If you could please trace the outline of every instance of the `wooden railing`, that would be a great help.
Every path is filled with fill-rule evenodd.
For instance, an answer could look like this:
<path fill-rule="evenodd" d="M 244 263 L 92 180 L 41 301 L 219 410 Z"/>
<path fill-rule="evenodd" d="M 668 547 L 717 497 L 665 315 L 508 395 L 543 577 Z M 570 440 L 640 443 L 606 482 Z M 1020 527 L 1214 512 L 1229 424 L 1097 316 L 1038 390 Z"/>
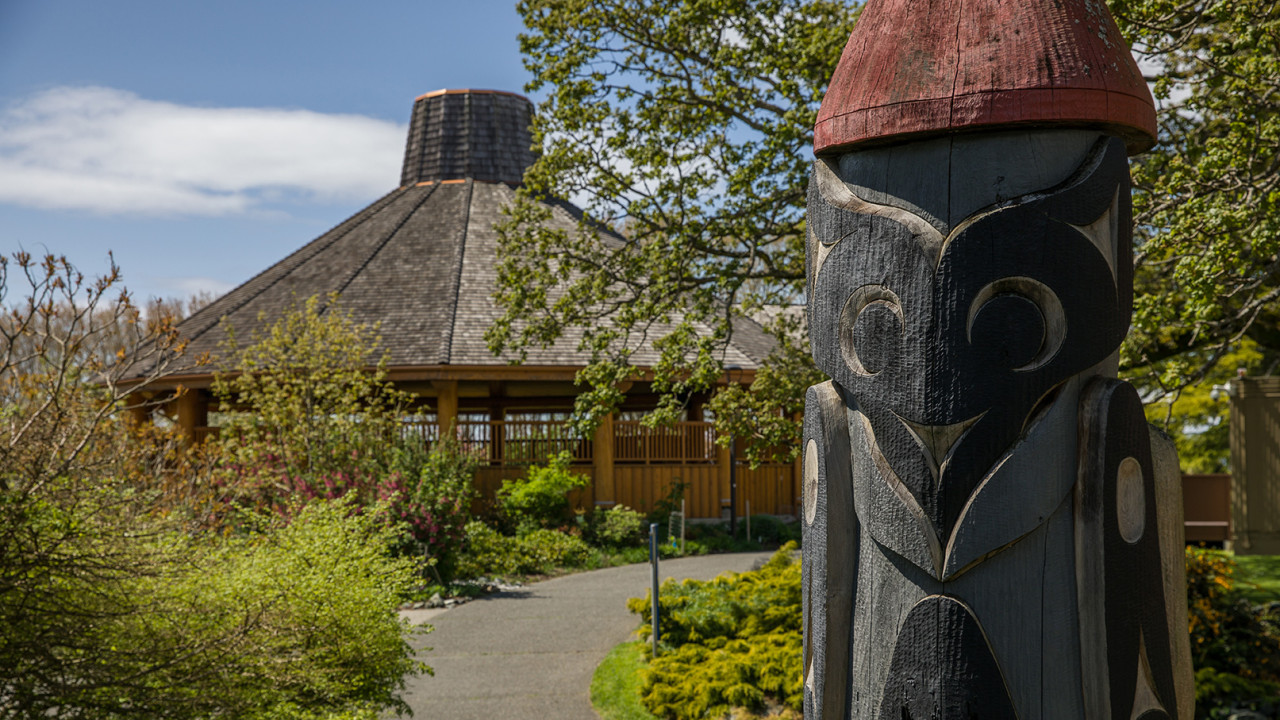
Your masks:
<path fill-rule="evenodd" d="M 588 462 L 592 459 L 592 440 L 576 436 L 565 423 L 554 421 L 461 421 L 456 426 L 457 436 L 464 449 L 477 455 L 491 465 L 543 463 L 562 452 L 568 452 L 575 463 Z M 418 437 L 428 444 L 432 444 L 440 438 L 440 428 L 436 423 L 412 421 L 404 424 L 405 435 Z"/>
<path fill-rule="evenodd" d="M 638 421 L 616 421 L 614 425 L 615 463 L 714 463 L 716 454 L 714 429 L 710 422 L 678 422 L 669 427 L 648 428 Z"/>
<path fill-rule="evenodd" d="M 542 463 L 561 452 L 569 452 L 575 463 L 586 463 L 593 459 L 594 446 L 593 439 L 576 436 L 565 423 L 557 421 L 464 421 L 457 424 L 458 437 L 464 448 L 475 453 L 492 465 Z M 667 464 L 714 463 L 716 455 L 715 437 L 711 422 L 680 422 L 671 427 L 647 428 L 637 421 L 615 421 L 614 426 L 614 462 L 620 464 Z M 433 422 L 411 421 L 405 423 L 403 432 L 409 437 L 417 437 L 429 445 L 440 438 L 439 426 Z"/>

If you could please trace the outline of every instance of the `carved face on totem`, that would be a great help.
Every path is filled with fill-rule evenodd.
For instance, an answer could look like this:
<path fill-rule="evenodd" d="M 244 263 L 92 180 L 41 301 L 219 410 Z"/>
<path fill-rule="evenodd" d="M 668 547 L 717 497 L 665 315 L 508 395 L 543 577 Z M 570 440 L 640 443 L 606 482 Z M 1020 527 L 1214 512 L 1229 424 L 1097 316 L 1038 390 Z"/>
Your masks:
<path fill-rule="evenodd" d="M 878 168 L 913 168 L 919 174 L 923 165 L 883 159 L 889 152 L 936 152 L 916 142 L 917 149 L 873 150 L 816 162 L 809 192 L 809 323 L 817 365 L 834 380 L 849 406 L 858 408 L 869 424 L 878 460 L 903 483 L 942 539 L 948 536 L 974 490 L 1071 377 L 1109 358 L 1127 330 L 1132 302 L 1128 166 L 1122 141 L 1076 130 L 1041 138 L 1050 148 L 1042 157 L 1070 158 L 1071 167 L 1037 167 L 1037 149 L 1026 150 L 1025 173 L 984 174 L 984 164 L 1004 169 L 1013 164 L 999 137 L 970 143 L 967 159 L 952 145 L 936 177 L 895 178 L 879 172 Z M 1078 151 L 1062 152 L 1063 143 Z"/>

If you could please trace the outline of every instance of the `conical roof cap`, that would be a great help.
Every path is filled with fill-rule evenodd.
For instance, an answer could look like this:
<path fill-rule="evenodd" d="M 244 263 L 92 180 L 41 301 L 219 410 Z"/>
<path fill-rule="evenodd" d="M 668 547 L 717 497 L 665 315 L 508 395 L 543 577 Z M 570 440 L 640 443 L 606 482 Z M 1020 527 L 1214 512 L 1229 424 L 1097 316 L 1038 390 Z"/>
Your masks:
<path fill-rule="evenodd" d="M 1008 126 L 1094 127 L 1124 138 L 1131 154 L 1148 149 L 1155 141 L 1157 129 L 1153 97 L 1103 0 L 867 0 L 832 78 L 815 127 L 815 153 L 825 156 L 862 145 L 917 136 Z"/>

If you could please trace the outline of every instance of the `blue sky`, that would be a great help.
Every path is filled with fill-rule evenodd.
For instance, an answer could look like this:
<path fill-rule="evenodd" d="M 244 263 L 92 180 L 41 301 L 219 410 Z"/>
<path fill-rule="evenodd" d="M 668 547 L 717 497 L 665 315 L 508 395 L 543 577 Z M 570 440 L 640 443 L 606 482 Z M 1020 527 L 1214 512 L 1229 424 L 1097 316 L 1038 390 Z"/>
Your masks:
<path fill-rule="evenodd" d="M 489 88 L 521 92 L 528 77 L 521 64 L 517 35 L 523 28 L 513 2 L 440 0 L 353 2 L 94 0 L 0 0 L 0 253 L 24 250 L 64 254 L 85 271 L 101 272 L 110 249 L 135 297 L 185 296 L 196 290 L 225 291 L 256 274 L 397 185 L 409 111 L 416 95 L 442 88 Z"/>

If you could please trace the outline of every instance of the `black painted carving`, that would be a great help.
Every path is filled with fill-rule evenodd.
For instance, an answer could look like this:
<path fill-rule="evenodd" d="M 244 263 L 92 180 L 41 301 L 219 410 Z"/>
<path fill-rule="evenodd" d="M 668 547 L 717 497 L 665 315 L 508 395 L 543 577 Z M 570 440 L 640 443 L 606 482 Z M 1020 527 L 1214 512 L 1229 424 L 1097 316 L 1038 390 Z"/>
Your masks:
<path fill-rule="evenodd" d="M 860 401 L 888 463 L 914 495 L 942 538 L 948 537 L 971 492 L 998 457 L 1014 443 L 1040 399 L 1061 381 L 1105 359 L 1118 345 L 1127 326 L 1131 303 L 1131 274 L 1118 267 L 1119 284 L 1107 258 L 1073 224 L 1090 223 L 1105 212 L 1117 196 L 1128 200 L 1128 175 L 1124 144 L 1116 139 L 1102 139 L 1079 173 L 1058 189 L 982 213 L 953 229 L 934 252 L 926 239 L 894 218 L 853 212 L 828 203 L 817 182 L 811 182 L 809 219 L 814 235 L 831 246 L 810 292 L 809 315 L 815 357 L 821 369 Z M 954 446 L 935 448 L 938 473 L 932 469 L 911 426 L 940 427 L 974 421 Z M 890 290 L 900 301 L 859 302 L 859 289 Z M 1040 293 L 1004 286 L 982 302 L 984 287 L 1014 278 Z M 1064 326 L 1050 327 L 1053 303 L 1060 304 Z M 1047 346 L 1053 353 L 1031 368 L 1026 363 Z M 1010 329 L 1040 329 L 1039 337 L 1009 335 Z M 861 369 L 847 361 L 850 345 L 863 360 Z M 1123 233 L 1118 246 L 1128 248 L 1128 233 Z"/>
<path fill-rule="evenodd" d="M 1104 584 L 1086 591 L 1106 593 L 1103 598 L 1106 655 L 1112 718 L 1131 718 L 1136 688 L 1149 673 L 1155 698 L 1169 716 L 1177 717 L 1174 673 L 1165 614 L 1165 601 L 1157 527 L 1154 475 L 1150 444 L 1141 402 L 1132 385 L 1115 379 L 1099 378 L 1092 381 L 1082 395 L 1080 514 L 1097 517 L 1102 536 Z M 1141 505 L 1127 510 L 1141 512 L 1140 518 L 1126 519 L 1125 509 L 1120 507 L 1122 466 L 1131 463 L 1141 471 Z M 1139 528 L 1136 538 L 1123 536 L 1126 525 Z"/>
<path fill-rule="evenodd" d="M 890 664 L 889 677 L 880 706 L 879 720 L 941 720 L 948 718 L 995 720 L 1018 720 L 999 666 L 977 620 L 963 603 L 954 598 L 936 595 L 925 598 L 912 609 L 902 625 Z"/>
<path fill-rule="evenodd" d="M 1018 195 L 999 174 L 1008 135 L 933 140 L 817 161 L 809 188 L 808 324 L 816 362 L 833 380 L 810 389 L 806 404 L 804 496 L 805 713 L 807 718 L 951 719 L 990 718 L 1186 718 L 1186 648 L 1169 633 L 1168 606 L 1175 600 L 1162 573 L 1162 531 L 1174 521 L 1157 514 L 1155 469 L 1140 402 L 1130 386 L 1107 378 L 1133 309 L 1128 165 L 1123 141 L 1086 131 L 1045 131 L 1032 145 L 1061 149 L 1060 158 L 1019 174 Z M 981 161 L 988 175 L 946 169 L 946 180 L 920 179 L 929 159 L 946 161 L 950 153 Z M 918 165 L 898 168 L 885 157 L 921 160 Z"/>

